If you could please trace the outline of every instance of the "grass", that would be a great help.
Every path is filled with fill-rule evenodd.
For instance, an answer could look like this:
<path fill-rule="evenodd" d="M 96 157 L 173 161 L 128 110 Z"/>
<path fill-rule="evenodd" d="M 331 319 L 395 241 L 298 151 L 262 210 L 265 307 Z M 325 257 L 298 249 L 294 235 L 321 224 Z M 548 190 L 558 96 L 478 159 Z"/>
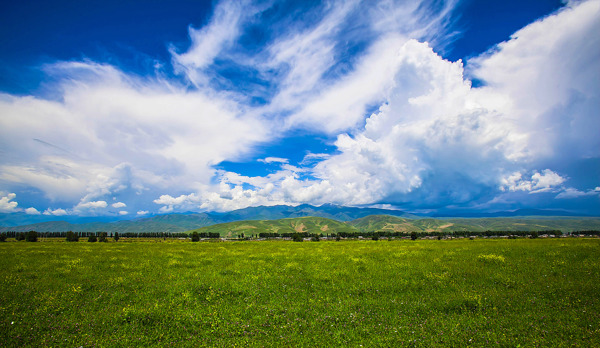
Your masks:
<path fill-rule="evenodd" d="M 600 346 L 600 239 L 549 239 L 420 241 L 262 242 L 174 242 L 146 241 L 109 243 L 23 242 L 0 243 L 0 340 L 3 346 L 123 346 L 322 346 L 382 346 L 433 347 L 500 346 L 585 347 Z"/>

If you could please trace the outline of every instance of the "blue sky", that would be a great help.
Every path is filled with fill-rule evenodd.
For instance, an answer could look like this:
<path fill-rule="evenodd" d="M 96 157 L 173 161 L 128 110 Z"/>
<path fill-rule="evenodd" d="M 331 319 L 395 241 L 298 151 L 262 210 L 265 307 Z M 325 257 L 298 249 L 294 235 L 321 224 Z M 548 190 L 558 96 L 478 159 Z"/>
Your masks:
<path fill-rule="evenodd" d="M 600 120 L 598 116 L 600 69 L 600 1 L 425 1 L 224 1 L 104 1 L 4 2 L 0 9 L 0 213 L 46 217 L 98 217 L 131 218 L 161 213 L 196 211 L 227 211 L 249 206 L 302 203 L 389 207 L 424 214 L 468 214 L 527 209 L 558 210 L 577 214 L 600 215 Z"/>

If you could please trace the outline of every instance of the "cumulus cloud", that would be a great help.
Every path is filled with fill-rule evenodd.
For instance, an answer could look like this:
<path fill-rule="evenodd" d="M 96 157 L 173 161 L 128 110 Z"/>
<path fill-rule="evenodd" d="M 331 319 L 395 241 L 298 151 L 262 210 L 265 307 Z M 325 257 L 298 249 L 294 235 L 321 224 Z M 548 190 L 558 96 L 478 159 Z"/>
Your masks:
<path fill-rule="evenodd" d="M 253 116 L 242 114 L 230 103 L 215 96 L 208 96 L 199 92 L 188 92 L 158 81 L 138 80 L 111 67 L 92 63 L 61 63 L 53 67 L 56 74 L 72 76 L 74 80 L 63 80 L 63 97 L 61 101 L 49 101 L 32 97 L 0 96 L 0 132 L 5 158 L 0 166 L 0 179 L 8 183 L 28 185 L 40 190 L 52 201 L 93 201 L 130 190 L 129 195 L 142 194 L 149 188 L 181 189 L 182 183 L 189 188 L 209 182 L 216 172 L 211 166 L 227 159 L 233 160 L 252 149 L 252 145 L 265 139 L 267 126 Z M 61 125 L 48 132 L 47 124 Z"/>
<path fill-rule="evenodd" d="M 264 45 L 243 52 L 244 30 L 259 16 L 269 16 L 269 3 L 261 6 L 249 1 L 220 1 L 204 27 L 189 29 L 191 43 L 187 49 L 171 48 L 173 68 L 186 82 L 158 75 L 145 78 L 126 73 L 114 66 L 87 61 L 58 62 L 44 67 L 56 81 L 57 99 L 0 94 L 0 145 L 2 149 L 0 179 L 8 192 L 23 185 L 41 191 L 51 203 L 66 202 L 71 209 L 47 209 L 43 215 L 83 214 L 103 211 L 109 198 L 118 200 L 112 208 L 127 208 L 144 216 L 154 203 L 162 213 L 192 210 L 230 210 L 252 205 L 337 203 L 355 205 L 390 204 L 426 209 L 436 206 L 480 204 L 510 199 L 510 195 L 532 193 L 551 193 L 561 199 L 593 196 L 597 192 L 575 185 L 579 174 L 564 169 L 585 160 L 597 160 L 600 156 L 600 120 L 597 116 L 600 36 L 600 1 L 571 2 L 561 11 L 529 25 L 515 33 L 510 40 L 467 62 L 449 62 L 437 54 L 452 37 L 447 32 L 456 0 L 437 3 L 416 1 L 346 2 L 323 3 L 304 24 L 295 26 L 286 14 L 277 24 L 290 29 L 283 35 L 269 34 Z M 298 129 L 331 138 L 336 151 L 314 154 L 309 152 L 300 163 L 263 154 L 257 160 L 255 149 Z M 214 86 L 226 78 L 212 68 L 224 61 L 249 74 L 263 87 L 260 103 L 250 103 L 247 89 L 230 80 L 227 91 Z M 248 176 L 216 168 L 220 162 L 241 160 L 277 165 L 277 171 L 264 176 Z M 0 211 L 17 211 L 17 204 L 10 195 L 0 198 Z M 473 89 L 470 78 L 481 80 L 484 86 Z"/>
<path fill-rule="evenodd" d="M 598 85 L 600 78 L 600 67 L 594 63 L 600 56 L 597 48 L 600 44 L 600 37 L 596 34 L 600 29 L 600 1 L 572 1 L 558 13 L 533 23 L 516 32 L 509 41 L 500 44 L 488 53 L 471 60 L 471 75 L 484 81 L 487 86 L 483 90 L 506 96 L 507 100 L 501 109 L 505 118 L 510 118 L 525 137 L 527 149 L 522 153 L 529 158 L 546 157 L 567 161 L 575 153 L 577 158 L 600 157 L 600 139 L 595 135 L 600 126 L 600 120 L 597 116 L 597 107 L 599 102 Z"/>
<path fill-rule="evenodd" d="M 153 202 L 160 205 L 164 205 L 158 211 L 162 213 L 167 213 L 171 212 L 176 208 L 179 210 L 196 210 L 199 206 L 200 198 L 194 193 L 192 193 L 188 195 L 181 195 L 177 197 L 173 197 L 169 195 L 161 195 L 157 200 L 156 198 Z"/>
<path fill-rule="evenodd" d="M 124 216 L 124 215 L 128 215 L 129 213 L 126 211 L 119 211 L 119 215 Z"/>
<path fill-rule="evenodd" d="M 26 209 L 25 208 L 25 213 L 31 215 L 39 215 L 42 213 L 35 208 L 31 207 Z"/>
<path fill-rule="evenodd" d="M 521 173 L 517 172 L 501 180 L 502 183 L 501 190 L 518 191 L 524 191 L 532 193 L 546 192 L 551 190 L 562 184 L 566 180 L 556 173 L 546 168 L 542 173 L 536 172 L 528 179 L 523 177 Z"/>
<path fill-rule="evenodd" d="M 97 209 L 106 208 L 108 205 L 106 201 L 92 201 L 90 202 L 82 202 L 78 204 L 75 208 L 76 209 Z"/>
<path fill-rule="evenodd" d="M 462 62 L 449 62 L 437 55 L 428 44 L 400 37 L 390 41 L 396 49 L 374 46 L 372 54 L 365 56 L 355 72 L 359 77 L 361 64 L 376 69 L 386 67 L 375 87 L 379 90 L 372 95 L 384 96 L 383 105 L 366 120 L 366 125 L 349 133 L 339 135 L 335 143 L 338 153 L 328 156 L 310 169 L 310 175 L 302 177 L 295 171 L 282 171 L 266 180 L 272 185 L 268 198 L 259 195 L 267 185 L 257 178 L 244 178 L 244 182 L 255 186 L 253 190 L 234 185 L 237 195 L 230 193 L 225 197 L 247 202 L 251 198 L 260 201 L 308 202 L 317 204 L 330 202 L 355 205 L 390 202 L 420 207 L 469 204 L 494 200 L 501 191 L 512 192 L 522 191 L 531 193 L 560 192 L 558 198 L 574 197 L 582 192 L 562 186 L 568 178 L 548 166 L 569 157 L 574 161 L 598 157 L 598 137 L 590 133 L 600 128 L 594 105 L 598 105 L 598 65 L 591 63 L 597 55 L 599 25 L 598 19 L 600 2 L 596 2 L 573 3 L 558 13 L 527 26 L 515 34 L 511 40 L 472 60 L 469 74 L 484 81 L 485 87 L 473 88 L 465 73 Z M 300 113 L 292 116 L 290 120 L 299 117 L 317 123 L 328 132 L 354 125 L 359 117 L 338 118 L 347 122 L 327 128 L 337 116 L 311 118 Z M 351 74 L 347 81 L 341 80 L 339 88 L 353 86 Z M 315 104 L 314 110 L 323 111 L 330 102 Z M 363 107 L 375 97 L 367 97 L 357 103 Z M 324 99 L 342 100 L 324 93 Z M 577 139 L 577 134 L 588 134 L 584 139 Z"/>
<path fill-rule="evenodd" d="M 53 209 L 48 208 L 43 213 L 43 215 L 45 215 L 62 216 L 69 215 L 69 211 L 68 213 L 65 209 L 59 208 L 53 210 Z"/>
<path fill-rule="evenodd" d="M 269 157 L 262 159 L 258 159 L 258 161 L 264 163 L 268 164 L 273 163 L 288 163 L 289 161 L 288 159 L 276 157 Z"/>
<path fill-rule="evenodd" d="M 0 197 L 0 212 L 13 212 L 17 211 L 18 202 L 12 200 L 16 198 L 16 193 L 8 193 L 6 196 Z"/>

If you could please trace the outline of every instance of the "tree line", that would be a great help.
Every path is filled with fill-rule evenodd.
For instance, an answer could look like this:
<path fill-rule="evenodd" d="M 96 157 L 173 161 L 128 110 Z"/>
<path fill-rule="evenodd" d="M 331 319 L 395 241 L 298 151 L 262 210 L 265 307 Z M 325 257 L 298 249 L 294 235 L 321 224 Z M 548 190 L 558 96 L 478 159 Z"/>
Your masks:
<path fill-rule="evenodd" d="M 557 237 L 569 235 L 600 236 L 600 231 L 596 230 L 575 231 L 564 233 L 558 230 L 546 230 L 544 231 L 483 231 L 423 232 L 399 232 L 383 231 L 361 232 L 354 231 L 325 234 L 321 233 L 301 233 L 297 232 L 291 233 L 263 232 L 249 236 L 240 235 L 237 239 L 253 239 L 257 237 L 262 239 L 287 238 L 297 241 L 301 241 L 305 238 L 309 238 L 313 241 L 318 241 L 322 238 L 349 239 L 369 238 L 376 240 L 383 238 L 410 238 L 414 240 L 420 238 L 433 237 L 442 238 L 475 237 L 506 237 L 510 238 L 527 237 L 535 238 L 542 234 Z M 0 242 L 4 242 L 8 238 L 13 238 L 19 241 L 27 241 L 34 242 L 41 238 L 64 238 L 68 241 L 74 242 L 87 238 L 88 242 L 104 242 L 111 238 L 117 241 L 121 238 L 136 238 L 191 239 L 196 242 L 202 239 L 217 239 L 221 237 L 218 232 L 199 232 L 195 231 L 191 233 L 179 232 L 79 232 L 68 231 L 64 232 L 42 232 L 30 231 L 28 232 L 8 232 L 0 233 Z"/>

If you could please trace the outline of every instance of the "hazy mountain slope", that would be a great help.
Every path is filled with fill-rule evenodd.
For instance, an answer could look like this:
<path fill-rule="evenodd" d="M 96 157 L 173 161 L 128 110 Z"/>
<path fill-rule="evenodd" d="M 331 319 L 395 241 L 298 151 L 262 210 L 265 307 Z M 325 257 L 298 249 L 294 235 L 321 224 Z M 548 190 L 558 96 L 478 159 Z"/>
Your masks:
<path fill-rule="evenodd" d="M 576 218 L 562 217 L 529 217 L 525 218 L 489 218 L 467 219 L 453 219 L 443 220 L 459 225 L 466 225 L 473 226 L 472 231 L 484 231 L 488 230 L 495 231 L 530 231 L 559 230 L 565 232 L 588 230 L 600 230 L 600 218 L 584 218 L 580 217 Z"/>
<path fill-rule="evenodd" d="M 222 236 L 235 237 L 243 234 L 247 236 L 263 232 L 272 233 L 312 233 L 325 234 L 342 232 L 356 232 L 357 229 L 345 223 L 326 218 L 318 217 L 301 217 L 299 218 L 289 218 L 274 220 L 248 220 L 218 224 L 189 231 L 186 233 L 191 233 L 195 231 L 201 233 L 218 233 Z"/>
<path fill-rule="evenodd" d="M 292 206 L 266 206 L 246 208 L 226 213 L 203 213 L 169 214 L 131 220 L 86 222 L 94 217 L 78 218 L 81 220 L 63 219 L 59 221 L 48 221 L 9 227 L 0 227 L 0 232 L 12 231 L 23 232 L 33 230 L 41 232 L 62 232 L 66 231 L 89 232 L 103 231 L 112 232 L 182 232 L 216 224 L 240 221 L 255 221 L 290 219 L 305 217 L 316 217 L 324 219 L 336 220 L 336 223 L 348 222 L 347 228 L 359 231 L 425 232 L 436 231 L 527 231 L 558 230 L 565 232 L 584 230 L 600 230 L 600 218 L 582 217 L 551 217 L 547 216 L 531 217 L 458 218 L 423 218 L 400 211 L 370 208 L 343 207 L 332 205 L 325 205 L 318 207 L 308 205 Z M 263 225 L 251 225 L 256 230 L 263 226 L 273 229 L 273 225 L 263 223 Z M 85 221 L 85 223 L 73 223 L 73 221 Z"/>
<path fill-rule="evenodd" d="M 105 223 L 106 222 L 95 222 L 79 224 L 74 224 L 63 221 L 53 221 L 13 227 L 6 227 L 0 228 L 0 231 L 12 231 L 23 232 L 33 230 L 41 232 L 62 232 L 66 231 L 87 232 L 95 232 L 99 231 L 114 232 L 181 232 L 191 229 L 214 224 L 214 220 L 207 214 L 170 214 L 168 215 L 162 215 L 146 218 Z"/>
<path fill-rule="evenodd" d="M 360 231 L 372 231 L 395 232 L 413 232 L 452 231 L 465 231 L 472 230 L 471 225 L 459 223 L 455 223 L 445 220 L 431 219 L 433 218 L 423 219 L 408 219 L 384 215 L 373 215 L 347 222 L 351 225 L 355 227 Z"/>
<path fill-rule="evenodd" d="M 444 231 L 448 232 L 453 231 L 530 231 L 559 230 L 565 232 L 588 230 L 600 230 L 600 218 L 541 217 L 539 218 L 477 218 L 445 219 L 432 219 L 434 218 L 410 220 L 392 216 L 380 215 L 356 219 L 348 223 L 361 231 L 420 232 Z"/>
<path fill-rule="evenodd" d="M 309 216 L 322 217 L 340 221 L 349 221 L 370 215 L 384 214 L 409 218 L 420 218 L 418 216 L 397 210 L 392 210 L 372 208 L 368 208 L 346 207 L 328 204 L 323 205 L 318 207 L 306 204 L 296 206 L 288 206 L 284 205 L 251 207 L 237 210 L 222 214 L 210 213 L 213 218 L 222 222 L 228 222 L 248 220 L 273 220 L 286 218 L 305 217 Z"/>
<path fill-rule="evenodd" d="M 271 220 L 311 216 L 322 217 L 340 221 L 347 221 L 373 214 L 382 214 L 402 216 L 412 218 L 418 218 L 417 216 L 400 211 L 371 208 L 344 207 L 333 205 L 323 205 L 319 207 L 308 205 L 291 206 L 279 205 L 277 206 L 268 206 L 250 207 L 225 213 L 192 213 L 159 215 L 131 220 L 109 221 L 101 221 L 87 222 L 94 217 L 84 218 L 85 223 L 74 223 L 79 221 L 70 216 L 61 217 L 59 221 L 46 221 L 32 220 L 38 223 L 29 223 L 0 228 L 0 232 L 5 231 L 25 231 L 34 230 L 42 232 L 57 232 L 70 230 L 84 232 L 97 231 L 118 232 L 180 232 L 220 223 L 248 220 Z M 32 221 L 22 214 L 14 221 Z M 6 225 L 11 225 L 9 218 L 3 220 Z M 39 216 L 35 219 L 47 219 L 47 216 Z M 95 219 L 107 219 L 99 217 Z"/>

